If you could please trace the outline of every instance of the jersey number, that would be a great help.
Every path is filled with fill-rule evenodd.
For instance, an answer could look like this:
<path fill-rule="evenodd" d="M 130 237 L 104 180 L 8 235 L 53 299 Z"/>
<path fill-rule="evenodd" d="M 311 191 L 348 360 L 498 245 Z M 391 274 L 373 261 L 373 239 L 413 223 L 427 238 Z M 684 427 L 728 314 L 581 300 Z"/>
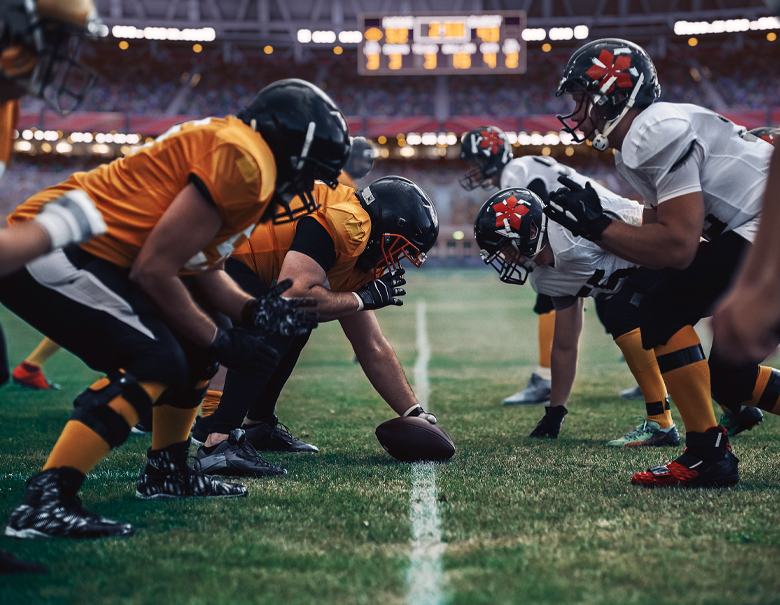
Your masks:
<path fill-rule="evenodd" d="M 635 267 L 629 267 L 614 271 L 602 284 L 602 280 L 605 275 L 605 271 L 601 269 L 597 270 L 586 283 L 589 284 L 582 287 L 576 296 L 579 297 L 588 297 L 594 288 L 610 291 L 616 289 L 620 283 L 622 279 L 626 278 L 632 274 L 636 269 Z"/>

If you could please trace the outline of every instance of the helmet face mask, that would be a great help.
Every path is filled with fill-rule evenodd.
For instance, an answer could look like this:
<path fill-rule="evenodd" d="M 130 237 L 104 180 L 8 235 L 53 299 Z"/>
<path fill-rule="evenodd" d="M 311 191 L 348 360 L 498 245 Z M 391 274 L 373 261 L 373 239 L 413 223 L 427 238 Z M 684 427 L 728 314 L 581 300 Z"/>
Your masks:
<path fill-rule="evenodd" d="M 646 52 L 634 43 L 618 39 L 604 39 L 594 41 L 578 49 L 569 60 L 555 96 L 569 94 L 575 97 L 576 106 L 573 112 L 565 116 L 557 115 L 565 131 L 573 136 L 575 142 L 580 143 L 592 138 L 594 148 L 601 152 L 609 148 L 608 136 L 632 107 L 636 106 L 642 108 L 648 106 L 661 95 L 655 67 Z M 577 128 L 589 121 L 593 127 L 582 137 L 577 132 Z"/>
<path fill-rule="evenodd" d="M 77 59 L 81 40 L 85 34 L 97 34 L 101 25 L 92 0 L 67 1 L 55 0 L 28 2 L 21 0 L 8 0 L 0 17 L 0 80 L 3 90 L 0 94 L 0 100 L 5 101 L 28 94 L 41 98 L 61 115 L 67 114 L 78 106 L 92 88 L 97 78 L 95 74 L 79 63 Z"/>
<path fill-rule="evenodd" d="M 315 180 L 320 180 L 333 189 L 338 185 L 338 176 L 348 157 L 350 143 L 347 124 L 341 112 L 329 97 L 317 87 L 302 80 L 289 79 L 276 82 L 262 89 L 251 105 L 238 112 L 237 116 L 261 135 L 273 154 L 276 166 L 276 178 L 275 191 L 270 204 L 273 208 L 264 214 L 266 221 L 270 215 L 277 224 L 292 221 L 317 209 L 318 205 L 312 195 Z"/>
<path fill-rule="evenodd" d="M 407 258 L 415 267 L 420 267 L 426 259 L 426 254 L 435 244 L 438 234 L 438 217 L 430 197 L 418 186 L 410 180 L 395 175 L 379 179 L 356 193 L 359 200 L 371 219 L 371 232 L 368 243 L 358 262 L 358 268 L 365 272 L 373 270 L 382 273 L 390 269 L 399 269 L 402 258 Z"/>
<path fill-rule="evenodd" d="M 500 176 L 502 169 L 513 159 L 511 146 L 504 132 L 495 127 L 485 126 L 473 130 L 465 134 L 461 143 L 460 159 L 470 163 L 471 169 L 459 178 L 460 185 L 467 191 L 471 191 L 481 187 L 487 190 L 494 188 L 493 177 Z"/>
<path fill-rule="evenodd" d="M 546 244 L 547 217 L 543 212 L 543 204 L 540 198 L 529 190 L 522 188 L 508 188 L 493 194 L 481 207 L 475 220 L 475 238 L 480 249 L 480 258 L 497 271 L 502 282 L 510 284 L 521 285 L 525 283 L 529 274 L 535 266 L 534 261 Z"/>

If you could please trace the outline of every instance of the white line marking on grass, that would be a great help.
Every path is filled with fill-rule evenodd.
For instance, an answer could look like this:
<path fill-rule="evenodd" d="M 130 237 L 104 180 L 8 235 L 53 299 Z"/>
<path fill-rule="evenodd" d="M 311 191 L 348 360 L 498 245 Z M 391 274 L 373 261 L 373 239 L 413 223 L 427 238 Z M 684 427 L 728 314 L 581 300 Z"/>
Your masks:
<path fill-rule="evenodd" d="M 412 548 L 407 576 L 407 604 L 412 605 L 440 605 L 445 602 L 442 590 L 443 576 L 441 557 L 446 545 L 441 542 L 441 526 L 436 495 L 436 466 L 431 463 L 414 463 L 412 467 L 412 488 L 410 498 L 410 517 L 412 524 Z M 414 390 L 419 403 L 430 412 L 428 399 L 430 391 L 427 372 L 427 367 L 431 354 L 427 331 L 426 312 L 426 303 L 421 300 L 417 305 L 417 342 L 418 356 L 414 369 Z"/>

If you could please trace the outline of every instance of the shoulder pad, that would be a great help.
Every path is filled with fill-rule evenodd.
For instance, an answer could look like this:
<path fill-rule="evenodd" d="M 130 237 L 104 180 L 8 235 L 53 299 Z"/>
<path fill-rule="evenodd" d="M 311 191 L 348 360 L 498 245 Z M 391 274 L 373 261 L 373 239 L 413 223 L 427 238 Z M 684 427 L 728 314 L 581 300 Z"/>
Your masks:
<path fill-rule="evenodd" d="M 530 180 L 529 171 L 524 162 L 525 158 L 519 158 L 509 162 L 504 168 L 501 174 L 500 185 L 501 189 L 505 189 L 511 187 L 519 187 L 526 188 Z"/>
<path fill-rule="evenodd" d="M 558 163 L 556 160 L 549 156 L 532 156 L 533 160 L 546 166 L 550 167 Z"/>
<path fill-rule="evenodd" d="M 628 169 L 641 171 L 655 184 L 668 173 L 691 148 L 692 144 L 697 140 L 697 136 L 687 115 L 672 104 L 666 102 L 652 105 L 637 116 L 630 128 L 622 147 L 622 161 Z"/>

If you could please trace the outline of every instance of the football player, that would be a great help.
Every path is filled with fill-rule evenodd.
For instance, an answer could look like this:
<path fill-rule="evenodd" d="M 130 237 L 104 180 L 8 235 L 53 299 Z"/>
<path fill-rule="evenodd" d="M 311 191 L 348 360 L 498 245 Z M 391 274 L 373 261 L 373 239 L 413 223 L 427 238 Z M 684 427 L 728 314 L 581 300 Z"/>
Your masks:
<path fill-rule="evenodd" d="M 4 0 L 0 4 L 0 179 L 11 159 L 19 107 L 19 97 L 29 93 L 42 97 L 54 90 L 47 98 L 57 100 L 61 96 L 49 85 L 55 72 L 54 64 L 65 52 L 69 62 L 78 68 L 72 51 L 78 38 L 88 32 L 95 33 L 99 24 L 93 3 L 87 0 L 74 7 L 73 3 L 53 1 L 40 3 Z M 82 191 L 74 191 L 51 202 L 31 221 L 0 230 L 0 277 L 12 272 L 43 254 L 70 244 L 84 242 L 106 231 L 106 225 L 91 199 Z M 21 560 L 9 552 L 0 549 L 0 575 L 28 573 L 46 574 L 50 571 L 45 565 Z M 9 378 L 3 333 L 0 328 L 0 386 Z M 93 80 L 90 76 L 81 94 L 85 94 Z M 71 80 L 63 78 L 60 83 Z"/>
<path fill-rule="evenodd" d="M 71 246 L 41 258 L 0 281 L 1 303 L 105 376 L 76 398 L 76 408 L 40 473 L 29 480 L 23 502 L 11 512 L 5 534 L 17 538 L 50 537 L 90 538 L 133 535 L 132 525 L 108 519 L 83 509 L 77 494 L 88 472 L 114 447 L 121 446 L 140 417 L 153 407 L 153 433 L 146 466 L 138 479 L 136 495 L 141 498 L 236 497 L 248 494 L 244 486 L 209 479 L 187 465 L 190 429 L 207 384 L 219 363 L 250 373 L 263 372 L 277 357 L 266 339 L 270 331 L 296 332 L 312 328 L 312 316 L 279 298 L 287 285 L 280 284 L 260 300 L 245 293 L 224 273 L 223 262 L 260 223 L 290 221 L 318 208 L 311 194 L 316 178 L 334 187 L 349 150 L 346 120 L 330 98 L 315 86 L 300 80 L 283 80 L 265 87 L 251 104 L 236 115 L 180 124 L 133 153 L 40 192 L 18 207 L 8 219 L 15 224 L 31 219 L 44 204 L 78 188 L 90 194 L 108 227 L 107 233 L 79 246 Z M 230 327 L 224 315 L 239 327 Z"/>
<path fill-rule="evenodd" d="M 548 158 L 526 157 L 514 167 L 518 179 L 528 181 L 528 175 L 521 170 L 530 170 L 541 176 L 531 181 L 535 191 L 517 187 L 503 189 L 489 198 L 480 208 L 475 221 L 475 235 L 483 261 L 495 268 L 502 282 L 521 285 L 529 281 L 536 292 L 550 297 L 556 312 L 551 358 L 553 376 L 550 403 L 544 416 L 530 436 L 557 438 L 567 410 L 566 405 L 575 378 L 585 296 L 594 298 L 600 318 L 623 352 L 630 368 L 645 395 L 647 417 L 638 428 L 607 444 L 614 447 L 679 446 L 679 435 L 672 419 L 666 390 L 653 353 L 642 348 L 637 307 L 632 303 L 636 290 L 623 287 L 626 280 L 636 269 L 636 264 L 621 259 L 555 223 L 548 222 L 543 209 L 548 187 L 557 182 L 532 164 L 540 163 L 573 185 L 589 185 L 598 191 L 609 214 L 617 220 L 638 224 L 641 219 L 641 206 L 636 202 L 617 196 L 599 184 Z"/>
<path fill-rule="evenodd" d="M 713 313 L 712 327 L 717 339 L 720 354 L 737 363 L 760 362 L 772 353 L 780 343 L 780 311 L 777 304 L 780 282 L 780 240 L 776 235 L 776 228 L 780 221 L 780 204 L 776 193 L 780 187 L 780 147 L 776 146 L 772 159 L 761 211 L 762 217 L 753 246 L 747 255 L 735 283 Z M 749 132 L 773 144 L 779 140 L 780 128 L 760 128 Z"/>
<path fill-rule="evenodd" d="M 645 50 L 630 41 L 603 38 L 584 45 L 570 57 L 556 95 L 573 95 L 574 111 L 558 118 L 579 143 L 587 139 L 599 152 L 613 148 L 618 171 L 644 199 L 643 221 L 639 226 L 611 219 L 605 212 L 594 187 L 565 188 L 551 195 L 547 216 L 623 259 L 648 267 L 667 271 L 666 276 L 646 290 L 640 304 L 642 345 L 654 349 L 664 380 L 685 424 L 687 446 L 682 456 L 671 462 L 634 475 L 632 483 L 644 486 L 726 486 L 739 482 L 738 461 L 730 449 L 728 428 L 717 424 L 710 397 L 733 412 L 729 419 L 748 429 L 760 420 L 760 409 L 780 413 L 780 371 L 752 364 L 738 366 L 724 359 L 715 345 L 708 363 L 693 325 L 710 314 L 713 304 L 725 291 L 755 236 L 772 147 L 715 112 L 694 105 L 655 102 L 661 93 L 655 67 Z"/>
<path fill-rule="evenodd" d="M 370 173 L 373 168 L 375 160 L 378 154 L 372 143 L 364 137 L 360 136 L 351 138 L 350 153 L 348 159 L 339 178 L 339 182 L 357 191 L 358 187 L 356 181 L 366 177 Z"/>
<path fill-rule="evenodd" d="M 405 282 L 401 260 L 406 259 L 419 268 L 438 236 L 438 220 L 434 206 L 427 194 L 413 182 L 399 176 L 389 176 L 377 180 L 358 192 L 344 185 L 332 190 L 322 185 L 315 185 L 314 195 L 321 205 L 316 212 L 292 224 L 261 226 L 226 262 L 227 271 L 244 290 L 259 296 L 277 279 L 292 279 L 291 296 L 316 299 L 321 321 L 338 320 L 370 382 L 391 408 L 400 416 L 420 416 L 435 424 L 435 417 L 421 408 L 391 347 L 381 332 L 374 311 L 392 305 L 401 306 Z M 219 406 L 211 417 L 197 419 L 192 439 L 204 443 L 197 455 L 205 472 L 215 474 L 261 476 L 270 472 L 262 463 L 242 459 L 233 436 L 234 429 L 243 428 L 248 442 L 257 450 L 283 452 L 318 452 L 316 447 L 294 437 L 275 415 L 276 402 L 309 337 L 309 333 L 295 337 L 275 336 L 271 342 L 280 355 L 280 362 L 264 375 L 248 376 L 228 368 Z"/>

